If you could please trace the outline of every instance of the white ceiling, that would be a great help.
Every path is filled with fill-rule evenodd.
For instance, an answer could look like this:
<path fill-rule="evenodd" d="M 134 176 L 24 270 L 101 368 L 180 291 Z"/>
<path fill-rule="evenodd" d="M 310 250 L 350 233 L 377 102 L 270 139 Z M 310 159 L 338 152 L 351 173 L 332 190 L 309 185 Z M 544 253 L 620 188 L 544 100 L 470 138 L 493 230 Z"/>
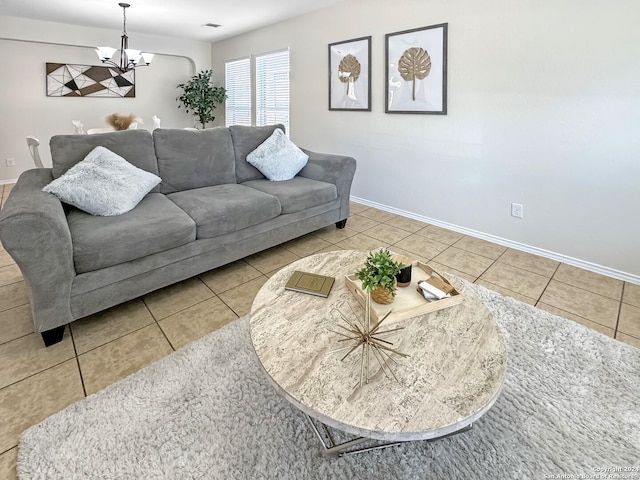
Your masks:
<path fill-rule="evenodd" d="M 127 33 L 135 32 L 186 38 L 213 42 L 329 6 L 343 0 L 143 0 L 124 0 L 132 6 L 127 9 Z M 110 29 L 122 30 L 122 8 L 118 6 L 119 0 L 0 0 L 0 15 L 4 15 Z M 221 24 L 219 28 L 203 27 L 205 23 Z"/>

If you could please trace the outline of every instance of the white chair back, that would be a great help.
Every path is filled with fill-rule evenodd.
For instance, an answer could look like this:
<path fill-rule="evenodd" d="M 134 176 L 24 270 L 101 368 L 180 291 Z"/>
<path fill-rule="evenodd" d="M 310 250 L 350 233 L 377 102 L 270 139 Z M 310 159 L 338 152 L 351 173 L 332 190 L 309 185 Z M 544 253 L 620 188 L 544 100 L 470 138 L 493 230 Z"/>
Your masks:
<path fill-rule="evenodd" d="M 89 135 L 96 134 L 113 132 L 117 130 L 111 127 L 105 127 L 103 128 L 92 128 L 87 130 L 86 133 Z"/>
<path fill-rule="evenodd" d="M 84 127 L 83 123 L 81 121 L 77 120 L 72 120 L 72 124 L 74 125 L 76 135 L 77 134 L 85 134 Z"/>
<path fill-rule="evenodd" d="M 33 160 L 36 167 L 39 168 L 45 168 L 42 162 L 39 154 L 38 147 L 40 143 L 38 139 L 32 136 L 27 136 L 26 139 L 30 154 Z"/>

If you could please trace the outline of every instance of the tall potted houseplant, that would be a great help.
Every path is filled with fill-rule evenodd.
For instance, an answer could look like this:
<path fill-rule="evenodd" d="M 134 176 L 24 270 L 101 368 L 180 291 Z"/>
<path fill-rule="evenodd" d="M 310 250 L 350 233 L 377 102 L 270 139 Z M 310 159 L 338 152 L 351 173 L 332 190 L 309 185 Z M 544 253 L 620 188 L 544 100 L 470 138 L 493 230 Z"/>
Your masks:
<path fill-rule="evenodd" d="M 224 102 L 227 97 L 227 93 L 224 87 L 215 87 L 212 83 L 212 70 L 206 70 L 200 72 L 195 75 L 187 82 L 178 85 L 182 90 L 182 94 L 176 98 L 181 103 L 177 108 L 184 107 L 187 113 L 191 112 L 197 119 L 204 129 L 207 122 L 212 122 L 215 118 L 213 112 L 216 107 Z"/>

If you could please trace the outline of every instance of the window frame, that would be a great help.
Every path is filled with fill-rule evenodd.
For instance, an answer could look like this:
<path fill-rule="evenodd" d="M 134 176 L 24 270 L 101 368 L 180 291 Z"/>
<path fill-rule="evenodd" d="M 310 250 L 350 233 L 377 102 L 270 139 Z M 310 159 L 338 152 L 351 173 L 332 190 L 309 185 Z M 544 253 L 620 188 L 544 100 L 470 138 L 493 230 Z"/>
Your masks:
<path fill-rule="evenodd" d="M 250 102 L 249 106 L 250 112 L 250 126 L 260 126 L 263 124 L 281 123 L 285 125 L 285 131 L 289 137 L 290 119 L 291 91 L 290 80 L 290 47 L 279 49 L 241 57 L 233 59 L 225 60 L 225 87 L 228 91 L 229 84 L 227 74 L 228 66 L 236 62 L 249 61 L 249 78 Z M 283 71 L 271 73 L 272 78 L 268 79 L 263 78 L 259 79 L 259 62 L 266 57 L 275 56 L 281 54 L 286 54 L 286 82 L 272 77 L 282 76 Z M 259 111 L 259 100 L 264 100 L 258 96 L 262 94 L 262 89 L 265 81 L 270 81 L 272 86 L 286 86 L 284 93 L 286 95 L 286 105 L 279 108 L 277 107 L 278 96 L 283 94 L 282 91 L 269 92 L 273 94 L 270 102 L 276 101 L 276 105 Z M 227 105 L 225 105 L 225 126 L 230 126 L 227 111 Z M 230 125 L 246 125 L 246 123 L 233 123 Z M 234 122 L 237 117 L 234 113 Z"/>

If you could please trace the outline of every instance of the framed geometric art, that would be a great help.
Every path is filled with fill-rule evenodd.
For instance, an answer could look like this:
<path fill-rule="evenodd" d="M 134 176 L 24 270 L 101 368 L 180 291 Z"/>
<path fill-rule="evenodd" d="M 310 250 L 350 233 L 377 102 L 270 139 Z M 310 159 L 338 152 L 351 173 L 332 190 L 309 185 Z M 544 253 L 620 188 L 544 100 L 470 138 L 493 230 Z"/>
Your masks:
<path fill-rule="evenodd" d="M 436 114 L 447 115 L 447 37 L 448 23 L 385 34 L 386 44 L 386 98 L 385 113 Z"/>
<path fill-rule="evenodd" d="M 367 111 L 371 111 L 371 36 L 329 44 L 329 110 Z"/>
<path fill-rule="evenodd" d="M 98 97 L 131 98 L 135 97 L 135 69 L 124 73 L 115 68 L 100 66 L 93 66 L 70 64 L 46 63 L 46 74 L 47 96 L 54 97 Z"/>

